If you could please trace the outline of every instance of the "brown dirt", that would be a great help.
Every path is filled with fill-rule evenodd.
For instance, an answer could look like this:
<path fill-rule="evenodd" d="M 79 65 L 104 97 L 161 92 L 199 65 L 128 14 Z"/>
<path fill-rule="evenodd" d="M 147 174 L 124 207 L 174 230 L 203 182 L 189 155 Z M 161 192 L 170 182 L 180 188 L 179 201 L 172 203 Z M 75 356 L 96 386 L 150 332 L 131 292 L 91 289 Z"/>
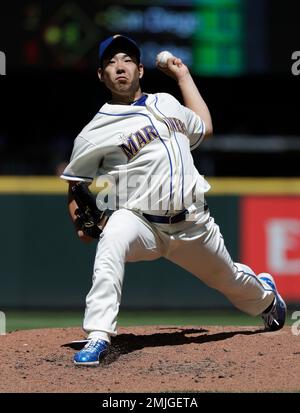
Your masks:
<path fill-rule="evenodd" d="M 300 392 L 300 337 L 291 334 L 291 327 L 286 327 L 277 333 L 266 333 L 256 327 L 225 327 L 207 326 L 201 327 L 189 326 L 179 327 L 157 326 L 119 328 L 118 336 L 112 340 L 111 351 L 98 367 L 85 367 L 73 365 L 72 357 L 76 350 L 68 344 L 74 340 L 85 339 L 82 330 L 78 328 L 28 330 L 12 332 L 4 336 L 0 336 L 0 357 L 1 369 L 0 392 L 35 393 L 78 393 L 175 392 Z"/>

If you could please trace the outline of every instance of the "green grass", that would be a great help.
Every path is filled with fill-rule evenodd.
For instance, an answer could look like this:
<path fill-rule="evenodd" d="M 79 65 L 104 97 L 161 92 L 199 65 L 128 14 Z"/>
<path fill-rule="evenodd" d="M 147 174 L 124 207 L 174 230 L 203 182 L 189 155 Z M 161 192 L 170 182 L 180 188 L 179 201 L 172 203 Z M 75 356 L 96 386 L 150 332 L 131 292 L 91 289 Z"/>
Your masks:
<path fill-rule="evenodd" d="M 250 317 L 238 311 L 230 311 L 226 310 L 222 311 L 186 310 L 178 311 L 163 310 L 159 311 L 131 311 L 121 310 L 119 314 L 118 321 L 118 326 L 160 325 L 196 325 L 200 326 L 207 325 L 262 325 L 261 317 Z M 12 311 L 8 310 L 5 312 L 6 318 L 6 332 L 27 329 L 65 327 L 82 327 L 83 311 Z M 293 321 L 289 315 L 286 320 L 289 326 Z"/>

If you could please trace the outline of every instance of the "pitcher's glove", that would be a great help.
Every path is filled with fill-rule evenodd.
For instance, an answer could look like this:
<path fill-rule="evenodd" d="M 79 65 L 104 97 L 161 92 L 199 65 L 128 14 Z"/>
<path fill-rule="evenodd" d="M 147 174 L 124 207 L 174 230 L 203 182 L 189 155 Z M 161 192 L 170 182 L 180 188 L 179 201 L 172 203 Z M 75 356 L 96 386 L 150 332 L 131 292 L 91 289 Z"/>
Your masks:
<path fill-rule="evenodd" d="M 102 233 L 102 229 L 100 229 L 90 214 L 89 211 L 86 210 L 82 212 L 78 207 L 75 211 L 75 213 L 77 217 L 75 221 L 75 227 L 77 231 L 81 230 L 86 235 L 93 238 L 98 239 L 99 239 L 100 234 Z"/>
<path fill-rule="evenodd" d="M 88 188 L 85 182 L 78 182 L 71 186 L 73 197 L 79 207 L 74 211 L 77 218 L 74 223 L 77 230 L 82 230 L 84 234 L 88 236 L 93 238 L 98 239 L 109 217 L 105 213 L 105 211 L 100 211 L 97 206 L 95 198 Z"/>

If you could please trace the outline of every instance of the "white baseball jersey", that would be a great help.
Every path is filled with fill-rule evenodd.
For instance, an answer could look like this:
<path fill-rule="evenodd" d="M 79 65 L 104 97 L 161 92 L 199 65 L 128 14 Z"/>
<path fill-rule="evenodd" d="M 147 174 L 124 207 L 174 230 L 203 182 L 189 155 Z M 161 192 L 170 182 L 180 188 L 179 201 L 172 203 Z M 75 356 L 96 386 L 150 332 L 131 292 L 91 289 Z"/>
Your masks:
<path fill-rule="evenodd" d="M 110 342 L 110 337 L 117 334 L 116 326 L 126 262 L 149 261 L 163 257 L 185 269 L 199 278 L 209 286 L 220 291 L 238 308 L 250 314 L 257 315 L 269 306 L 274 298 L 273 292 L 258 279 L 250 268 L 242 264 L 233 262 L 226 249 L 223 238 L 209 211 L 196 204 L 210 187 L 203 177 L 195 169 L 190 151 L 199 145 L 205 133 L 205 126 L 202 120 L 192 111 L 184 107 L 171 95 L 163 93 L 143 97 L 132 105 L 117 105 L 105 104 L 90 123 L 85 127 L 76 139 L 70 163 L 62 175 L 63 179 L 91 181 L 98 176 L 110 177 L 116 184 L 111 190 L 116 192 L 116 210 L 110 217 L 99 238 L 94 264 L 93 283 L 90 291 L 87 296 L 83 327 L 91 338 L 99 338 Z M 191 205 L 196 208 L 193 220 L 186 220 L 171 224 L 155 224 L 137 212 L 149 212 L 155 215 L 171 214 Z"/>
<path fill-rule="evenodd" d="M 109 178 L 110 188 L 109 192 L 115 194 L 115 205 L 110 205 L 110 209 L 124 208 L 139 211 L 171 215 L 197 201 L 201 201 L 205 192 L 209 190 L 210 186 L 204 178 L 199 174 L 194 165 L 191 153 L 201 142 L 205 134 L 205 125 L 202 119 L 191 110 L 183 106 L 172 96 L 166 93 L 157 93 L 144 96 L 132 105 L 112 104 L 106 103 L 80 133 L 75 140 L 70 162 L 64 171 L 61 177 L 68 180 L 81 180 L 90 182 L 98 176 Z M 102 187 L 104 182 L 100 177 L 100 182 L 97 186 Z"/>

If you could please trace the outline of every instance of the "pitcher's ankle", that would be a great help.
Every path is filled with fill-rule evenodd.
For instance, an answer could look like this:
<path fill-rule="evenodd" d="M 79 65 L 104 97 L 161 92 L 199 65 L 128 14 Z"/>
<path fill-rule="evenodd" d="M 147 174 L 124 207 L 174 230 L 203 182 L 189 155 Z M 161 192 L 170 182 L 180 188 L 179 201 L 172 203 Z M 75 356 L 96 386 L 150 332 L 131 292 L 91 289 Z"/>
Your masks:
<path fill-rule="evenodd" d="M 101 331 L 93 331 L 88 334 L 88 340 L 91 339 L 100 339 L 105 341 L 109 343 L 109 345 L 111 341 L 110 339 L 110 335 L 108 333 Z"/>

